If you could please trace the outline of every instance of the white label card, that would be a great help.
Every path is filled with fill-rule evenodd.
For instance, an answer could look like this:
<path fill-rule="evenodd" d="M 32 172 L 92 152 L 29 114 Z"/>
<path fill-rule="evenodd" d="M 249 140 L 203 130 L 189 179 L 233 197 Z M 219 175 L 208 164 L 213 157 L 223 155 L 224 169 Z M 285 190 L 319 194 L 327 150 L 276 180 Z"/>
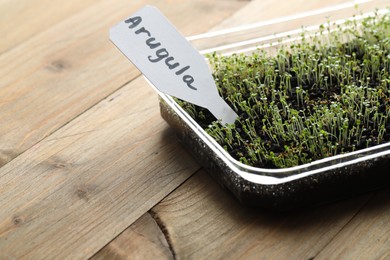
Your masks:
<path fill-rule="evenodd" d="M 162 14 L 156 7 L 146 6 L 124 21 L 118 24 L 110 29 L 110 39 L 119 49 L 144 75 L 158 90 L 164 93 L 181 99 L 208 109 L 216 118 L 221 120 L 223 124 L 229 123 L 233 123 L 238 116 L 223 99 L 219 95 L 215 83 L 205 59 L 174 27 Z"/>

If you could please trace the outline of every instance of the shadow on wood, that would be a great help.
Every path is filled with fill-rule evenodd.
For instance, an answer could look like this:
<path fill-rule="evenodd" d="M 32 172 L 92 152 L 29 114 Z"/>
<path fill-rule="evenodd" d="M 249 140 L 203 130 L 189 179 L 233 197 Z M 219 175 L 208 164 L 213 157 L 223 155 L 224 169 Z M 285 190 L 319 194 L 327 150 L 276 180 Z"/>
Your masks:
<path fill-rule="evenodd" d="M 302 259 L 316 256 L 345 228 L 351 220 L 357 217 L 362 209 L 369 215 L 383 214 L 390 211 L 390 200 L 385 196 L 381 196 L 380 201 L 376 201 L 377 206 L 372 208 L 365 206 L 374 195 L 369 194 L 325 205 L 307 208 L 285 213 L 278 213 L 252 208 L 239 204 L 235 198 L 221 189 L 204 171 L 198 173 L 178 189 L 153 208 L 153 213 L 158 216 L 167 233 L 167 238 L 172 245 L 175 254 L 184 258 L 215 257 L 229 256 L 234 258 L 243 257 L 250 257 L 278 259 L 287 257 Z M 388 193 L 389 189 L 380 192 Z M 387 233 L 390 227 L 387 225 Z"/>

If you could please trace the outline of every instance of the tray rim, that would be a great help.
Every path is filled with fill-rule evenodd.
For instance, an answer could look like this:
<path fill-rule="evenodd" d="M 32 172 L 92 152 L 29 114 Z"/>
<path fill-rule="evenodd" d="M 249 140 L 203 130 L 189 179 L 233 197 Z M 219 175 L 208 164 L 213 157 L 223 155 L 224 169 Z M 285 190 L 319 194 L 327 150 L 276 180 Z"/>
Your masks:
<path fill-rule="evenodd" d="M 208 134 L 203 129 L 199 124 L 176 103 L 172 96 L 163 93 L 156 89 L 152 83 L 144 77 L 147 82 L 153 87 L 160 97 L 184 122 L 212 151 L 217 156 L 222 160 L 227 167 L 244 179 L 255 184 L 270 185 L 282 184 L 327 171 L 349 166 L 359 163 L 385 157 L 390 155 L 390 142 L 355 151 L 328 157 L 305 164 L 292 167 L 276 169 L 272 169 L 255 167 L 244 164 L 235 159 L 226 151 Z M 375 10 L 380 13 L 383 11 L 386 13 L 390 12 L 390 8 Z M 375 12 L 368 12 L 360 15 L 360 18 L 373 14 Z M 347 17 L 341 21 L 345 21 L 357 17 Z"/>
<path fill-rule="evenodd" d="M 327 171 L 337 169 L 355 164 L 361 162 L 367 161 L 383 157 L 390 154 L 390 142 L 351 152 L 337 155 L 321 159 L 305 164 L 287 168 L 273 169 L 255 167 L 246 165 L 236 160 L 226 151 L 209 135 L 204 131 L 202 127 L 177 104 L 172 97 L 159 91 L 157 91 L 160 97 L 186 124 L 230 169 L 244 179 L 253 183 L 265 185 L 272 185 L 285 183 Z M 368 153 L 367 156 L 363 154 Z"/>

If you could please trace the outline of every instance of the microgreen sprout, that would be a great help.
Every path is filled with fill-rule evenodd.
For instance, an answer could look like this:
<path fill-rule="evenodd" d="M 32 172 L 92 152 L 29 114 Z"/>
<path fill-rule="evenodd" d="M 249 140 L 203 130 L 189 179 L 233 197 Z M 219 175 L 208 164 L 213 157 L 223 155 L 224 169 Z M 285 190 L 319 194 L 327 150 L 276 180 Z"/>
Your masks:
<path fill-rule="evenodd" d="M 289 46 L 282 46 L 276 55 L 271 56 L 261 49 L 251 55 L 237 54 L 230 56 L 222 56 L 215 54 L 209 56 L 210 63 L 213 68 L 213 74 L 220 94 L 239 116 L 235 124 L 224 126 L 217 122 L 208 111 L 182 101 L 177 101 L 206 131 L 210 135 L 235 158 L 246 164 L 259 167 L 278 168 L 290 167 L 311 162 L 315 160 L 342 153 L 349 152 L 390 141 L 390 15 L 376 15 L 360 21 L 351 20 L 342 25 L 321 25 L 318 33 L 307 37 L 307 32 L 302 31 L 302 38 Z"/>

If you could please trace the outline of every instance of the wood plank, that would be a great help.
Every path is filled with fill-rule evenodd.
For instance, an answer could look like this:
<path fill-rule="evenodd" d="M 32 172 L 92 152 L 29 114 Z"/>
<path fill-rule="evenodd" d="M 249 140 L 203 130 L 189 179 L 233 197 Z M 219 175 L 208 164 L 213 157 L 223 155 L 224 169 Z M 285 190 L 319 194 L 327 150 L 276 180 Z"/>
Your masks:
<path fill-rule="evenodd" d="M 14 71 L 7 67 L 3 71 L 7 77 L 0 89 L 3 95 L 2 110 L 15 114 L 7 119 L 4 113 L 0 117 L 8 130 L 19 130 L 11 133 L 23 138 L 14 137 L 14 143 L 24 149 L 16 150 L 3 134 L 4 143 L 13 149 L 6 150 L 11 158 L 27 149 L 26 142 L 34 146 L 19 157 L 0 169 L 0 181 L 2 189 L 0 200 L 2 207 L 0 214 L 0 258 L 85 258 L 92 255 L 111 240 L 186 179 L 199 167 L 178 145 L 173 134 L 159 116 L 156 95 L 141 77 L 127 85 L 41 142 L 35 143 L 88 108 L 85 103 L 92 105 L 109 92 L 98 87 L 116 89 L 131 78 L 128 61 L 107 41 L 106 34 L 114 19 L 116 23 L 119 15 L 131 11 L 122 4 L 114 5 L 108 1 L 102 1 L 69 19 L 22 45 L 3 55 L 2 59 L 12 64 L 15 58 L 14 66 L 19 64 L 26 77 L 18 80 Z M 221 10 L 214 8 L 215 13 L 205 13 L 203 8 L 213 5 L 205 1 L 187 2 L 167 7 L 174 16 L 174 9 L 181 14 L 187 12 L 187 17 L 179 22 L 190 31 L 204 29 L 211 23 L 207 16 L 217 16 L 212 19 L 223 19 L 225 15 L 236 10 L 237 4 Z M 85 25 L 81 22 L 97 13 L 102 16 L 111 16 L 110 20 L 103 21 L 94 18 Z M 49 52 L 38 44 L 52 39 L 54 46 Z M 190 14 L 203 18 L 194 26 Z M 44 67 L 46 57 L 57 62 Z M 76 35 L 70 38 L 66 37 L 61 38 L 63 34 L 70 36 L 71 28 Z M 27 52 L 28 58 L 21 57 L 24 49 L 35 53 Z M 36 102 L 32 106 L 20 110 L 30 102 Z M 38 60 L 29 60 L 40 52 L 44 53 L 37 56 Z M 119 69 L 112 75 L 111 69 Z M 133 71 L 133 78 L 139 73 Z M 31 84 L 26 79 L 34 79 Z"/>
<path fill-rule="evenodd" d="M 109 43 L 107 37 L 108 28 L 121 14 L 119 8 L 125 9 L 123 1 L 114 5 L 109 1 L 102 1 L 42 33 L 1 56 L 0 63 L 8 65 L 0 68 L 0 74 L 4 76 L 0 84 L 0 126 L 0 138 L 1 142 L 0 155 L 2 164 L 7 162 L 97 102 L 125 83 L 128 79 L 137 75 L 134 68 L 129 70 L 129 66 Z M 118 73 L 117 68 L 107 71 L 105 66 L 116 64 L 127 69 L 129 74 Z M 140 6 L 128 7 L 128 11 L 134 10 Z M 101 14 L 102 18 L 93 14 L 97 13 Z M 40 10 L 36 10 L 38 15 Z"/>
<path fill-rule="evenodd" d="M 2 35 L 2 39 L 0 42 L 0 54 L 9 50 L 22 43 L 37 34 L 47 29 L 74 14 L 95 3 L 97 1 L 91 0 L 78 1 L 76 0 L 65 1 L 55 0 L 18 0 L 17 2 L 13 0 L 2 0 L 0 3 L 0 35 Z M 42 8 L 43 10 L 37 13 L 37 8 Z"/>
<path fill-rule="evenodd" d="M 292 15 L 298 12 L 298 10 L 302 12 L 314 9 L 321 8 L 328 6 L 348 2 L 345 0 L 336 0 L 325 2 L 306 3 L 306 1 L 304 5 L 302 0 L 293 0 L 287 1 L 282 4 L 279 2 L 263 0 L 251 1 L 251 2 L 227 19 L 218 25 L 214 26 L 212 30 L 223 29 L 241 24 L 252 22 L 256 22 L 273 18 L 280 16 Z M 125 239 L 125 233 L 120 235 L 117 239 L 114 240 L 110 243 L 117 244 L 117 240 L 121 241 Z M 292 29 L 300 25 L 294 24 L 289 24 L 291 30 Z M 132 254 L 131 250 L 126 252 L 129 254 Z M 129 241 L 126 243 L 134 243 L 134 241 Z M 128 228 L 131 230 L 132 226 Z M 197 44 L 200 46 L 202 44 Z"/>
<path fill-rule="evenodd" d="M 8 162 L 45 137 L 49 135 L 74 118 L 140 74 L 130 63 L 108 40 L 108 30 L 113 25 L 147 3 L 160 7 L 183 34 L 196 33 L 204 31 L 218 21 L 222 20 L 246 2 L 219 0 L 218 8 L 208 0 L 194 1 L 174 1 L 167 4 L 165 1 L 137 1 L 129 5 L 129 1 L 121 0 L 114 3 L 108 0 L 102 0 L 50 28 L 0 56 L 0 64 L 7 64 L 0 67 L 0 74 L 2 78 L 0 85 L 0 166 Z M 45 11 L 44 6 L 36 6 L 36 16 Z M 194 17 L 198 18 L 195 23 Z"/>
<path fill-rule="evenodd" d="M 30 38 L 48 29 L 54 25 L 78 13 L 82 10 L 96 3 L 96 1 L 90 0 L 79 1 L 71 0 L 66 2 L 58 0 L 18 0 L 18 2 L 11 0 L 2 0 L 0 3 L 0 33 L 2 36 L 2 40 L 0 43 L 0 54 L 5 52 L 24 42 Z M 138 1 L 137 6 L 144 4 L 149 4 L 156 5 L 167 12 L 164 13 L 172 18 L 172 13 L 176 21 L 187 21 L 193 17 L 187 15 L 188 11 L 196 13 L 199 10 L 206 10 L 217 15 L 212 16 L 206 21 L 209 25 L 213 25 L 220 20 L 219 14 L 227 11 L 235 7 L 239 7 L 243 4 L 238 1 L 220 1 L 216 4 L 212 5 L 205 5 L 203 1 L 193 2 L 188 6 L 189 1 L 164 1 L 165 3 L 161 1 Z M 179 13 L 175 11 L 178 8 L 183 11 Z M 202 32 L 203 28 L 197 28 L 198 32 Z M 196 30 L 196 24 L 194 23 L 192 28 Z M 193 33 L 191 30 L 186 33 Z M 128 10 L 132 6 L 127 6 Z M 197 9 L 192 11 L 190 9 Z"/>
<path fill-rule="evenodd" d="M 53 259 L 74 259 L 90 257 L 146 212 L 198 169 L 198 164 L 177 144 L 175 135 L 159 115 L 157 100 L 153 90 L 147 86 L 145 80 L 140 77 L 100 103 L 27 151 L 0 169 L 1 192 L 0 197 L 0 259 Z"/>
<path fill-rule="evenodd" d="M 212 29 L 215 30 L 227 28 L 232 27 L 239 25 L 258 22 L 286 16 L 295 15 L 299 13 L 305 12 L 348 2 L 352 2 L 347 0 L 340 0 L 318 1 L 296 0 L 291 0 L 280 2 L 273 1 L 269 0 L 254 0 L 227 19 Z"/>
<path fill-rule="evenodd" d="M 360 211 L 358 213 L 347 226 L 342 229 L 341 231 L 318 256 L 316 259 L 390 259 L 390 189 L 386 189 L 376 193 L 364 208 Z"/>
<path fill-rule="evenodd" d="M 268 21 L 272 19 L 284 18 L 310 11 L 317 10 L 322 8 L 344 4 L 351 1 L 347 0 L 314 1 L 308 2 L 305 0 L 291 0 L 280 2 L 269 0 L 254 0 L 249 2 L 246 6 L 242 8 L 227 19 L 212 28 L 210 31 L 222 30 L 239 26 Z M 212 38 L 208 40 L 199 39 L 193 40 L 193 44 L 198 48 L 203 50 L 207 49 L 211 49 L 225 45 L 251 40 L 292 30 L 299 29 L 303 26 L 313 25 L 327 22 L 327 15 L 321 16 L 314 16 L 283 22 L 275 23 L 257 28 L 238 33 Z M 346 16 L 340 16 L 344 18 Z"/>
<path fill-rule="evenodd" d="M 280 2 L 265 0 L 250 1 L 249 4 L 221 23 L 211 30 L 215 30 L 229 28 L 247 24 L 263 22 L 272 20 L 273 22 L 258 28 L 249 29 L 239 33 L 231 34 L 228 36 L 215 37 L 208 41 L 196 40 L 192 42 L 200 49 L 211 49 L 223 45 L 243 42 L 268 36 L 287 32 L 305 27 L 323 24 L 328 22 L 328 20 L 333 21 L 353 16 L 358 12 L 353 6 L 352 1 L 344 0 L 319 1 L 291 0 Z M 359 11 L 373 11 L 379 7 L 384 7 L 388 5 L 388 0 L 373 0 L 359 5 Z M 295 16 L 295 19 L 282 21 L 278 18 L 284 18 Z M 312 11 L 317 11 L 322 8 L 322 14 L 314 15 Z M 345 10 L 345 5 L 349 3 L 349 8 Z M 306 13 L 299 18 L 298 14 L 301 14 Z M 334 10 L 337 6 L 338 11 Z M 307 14 L 311 12 L 311 16 Z M 342 10 L 340 6 L 344 7 Z"/>
<path fill-rule="evenodd" d="M 172 259 L 174 258 L 169 248 L 169 246 L 162 232 L 155 221 L 149 213 L 145 213 L 142 217 L 132 224 L 130 228 L 125 230 L 120 236 L 111 243 L 106 246 L 90 259 L 92 260 L 109 259 L 115 260 L 124 259 Z"/>
<path fill-rule="evenodd" d="M 158 219 L 166 231 L 168 239 L 176 255 L 184 259 L 219 259 L 228 257 L 232 259 L 309 259 L 319 253 L 353 217 L 371 196 L 366 195 L 332 204 L 285 213 L 273 213 L 240 205 L 232 196 L 218 186 L 205 172 L 200 171 L 151 210 Z"/>
<path fill-rule="evenodd" d="M 239 23 L 246 19 L 248 16 L 242 14 L 248 11 L 246 10 L 259 10 L 253 7 L 254 0 L 248 5 L 242 9 L 233 16 L 240 19 L 239 22 L 236 18 L 236 21 L 232 24 L 230 25 L 236 25 L 237 21 Z M 321 250 L 321 246 L 322 246 L 326 245 L 326 241 L 329 241 L 336 231 L 332 230 L 330 236 L 329 234 L 325 236 L 327 238 L 323 241 L 321 241 L 320 245 L 310 252 L 306 252 L 306 254 L 300 255 L 298 253 L 299 257 L 301 256 L 311 256 L 315 255 L 315 253 Z M 281 13 L 279 9 L 279 14 L 277 15 L 289 15 L 293 13 L 294 9 L 289 8 L 291 9 L 282 8 L 282 12 Z M 363 198 L 361 202 L 356 203 L 358 207 L 354 208 L 355 207 L 351 207 L 351 211 L 352 213 L 348 215 L 350 218 L 353 214 L 354 210 L 356 210 L 363 205 L 366 198 Z M 126 243 L 122 241 L 126 240 L 126 239 L 124 234 L 119 235 L 118 238 L 113 241 L 108 246 L 112 245 L 111 244 L 115 245 L 117 244 L 117 240 L 121 241 L 126 244 Z M 125 252 L 124 255 L 132 255 L 132 251 L 130 250 L 126 250 L 125 246 L 119 249 L 122 253 Z M 143 248 L 142 244 L 140 244 L 138 248 L 141 252 L 148 252 L 148 247 Z M 221 26 L 214 27 L 220 29 L 222 26 L 222 28 L 231 22 L 231 19 L 228 19 L 227 22 L 223 22 Z M 309 9 L 313 7 L 309 4 L 305 3 L 307 5 L 304 5 L 303 9 Z M 267 15 L 274 15 L 274 12 L 268 11 L 270 12 L 264 12 L 267 14 L 263 17 L 267 19 Z M 183 255 L 178 254 L 177 257 L 182 258 L 186 258 L 189 256 L 185 254 Z M 258 258 L 259 256 L 255 251 L 254 255 L 249 254 L 251 255 L 249 256 L 254 256 L 254 258 Z M 129 239 L 128 238 L 127 243 L 134 243 L 134 241 Z M 299 246 L 295 244 L 294 246 L 290 245 L 290 248 L 294 248 L 293 247 L 297 248 Z M 335 3 L 345 2 L 347 1 L 334 1 Z M 282 258 L 287 258 L 287 255 L 280 254 L 284 257 Z M 293 6 L 301 6 L 302 8 L 302 5 L 298 4 Z M 241 250 L 241 248 L 237 248 L 237 252 Z M 292 244 L 292 239 L 289 239 L 290 243 Z M 262 4 L 265 4 L 266 1 L 262 1 Z M 206 228 L 204 228 L 206 233 L 208 232 Z M 325 5 L 332 4 L 333 3 L 326 3 L 327 4 Z M 191 215 L 187 217 L 191 219 Z M 181 226 L 181 228 L 185 228 L 187 227 Z M 342 227 L 342 225 L 341 224 L 338 228 Z M 199 256 L 200 255 L 196 255 L 194 258 Z M 254 17 L 256 16 L 250 16 L 249 14 L 249 17 Z M 132 226 L 128 229 L 131 230 Z M 288 251 L 289 250 L 284 250 L 284 252 Z M 144 228 L 147 228 L 146 224 Z M 187 236 L 191 237 L 191 234 Z M 221 247 L 224 249 L 225 251 L 225 247 Z M 202 258 L 205 255 L 201 255 Z M 246 259 L 246 257 L 248 255 L 244 255 Z M 222 249 L 218 247 L 215 248 L 218 248 L 222 250 Z M 317 5 L 321 3 L 316 3 Z M 255 18 L 258 19 L 258 16 Z M 277 255 L 278 257 L 281 255 Z M 181 203 L 181 200 L 180 202 L 177 203 Z M 221 236 L 223 233 L 222 231 Z M 346 221 L 343 222 L 346 223 Z M 330 225 L 329 222 L 328 225 Z M 318 236 L 317 239 L 319 239 Z M 303 243 L 305 243 L 304 240 Z M 231 257 L 230 254 L 229 257 Z M 192 256 L 189 257 L 192 258 Z M 268 17 L 271 18 L 273 17 Z M 295 25 L 290 25 L 293 26 Z M 333 209 L 332 207 L 331 210 Z M 297 241 L 300 242 L 302 241 Z"/>
<path fill-rule="evenodd" d="M 158 116 L 158 112 L 152 91 L 139 91 L 145 87 L 140 78 L 125 87 L 32 148 L 0 170 L 0 181 L 2 189 L 0 196 L 0 258 L 86 258 L 93 254 L 183 181 L 199 166 L 177 145 L 173 134 Z M 209 236 L 218 238 L 214 246 L 222 244 L 219 236 L 229 235 L 230 229 L 241 244 L 247 244 L 235 250 L 247 250 L 242 254 L 236 251 L 231 254 L 246 257 L 257 257 L 259 241 L 277 249 L 280 241 L 286 240 L 285 236 L 293 235 L 287 239 L 292 245 L 281 244 L 283 252 L 299 251 L 290 255 L 314 256 L 329 238 L 334 235 L 336 229 L 340 230 L 346 221 L 365 202 L 365 198 L 342 205 L 346 208 L 328 208 L 336 217 L 325 212 L 309 213 L 298 214 L 286 216 L 274 215 L 244 208 L 242 213 L 230 212 L 229 210 L 239 211 L 243 208 L 227 200 L 213 197 L 221 194 L 207 191 L 208 199 L 199 198 L 194 205 L 190 204 L 193 212 L 187 217 L 197 216 L 194 226 L 207 225 L 201 215 L 209 212 L 203 208 L 211 201 L 211 212 L 217 212 L 219 218 L 209 221 L 225 221 L 227 215 L 234 219 L 226 221 L 228 228 L 221 229 L 224 233 L 214 232 L 212 223 L 206 228 L 195 229 L 195 240 L 199 238 L 199 232 L 210 232 Z M 37 80 L 28 88 L 38 89 L 39 96 L 20 88 L 10 88 L 8 94 L 18 96 L 23 90 L 28 97 L 24 105 L 36 99 L 39 109 L 32 115 L 10 117 L 15 131 L 21 130 L 26 141 L 19 139 L 15 146 L 3 151 L 6 162 L 27 149 L 26 143 L 34 144 L 88 108 L 69 110 L 70 106 L 78 106 L 88 95 L 74 100 L 67 106 L 62 105 L 70 115 L 62 115 L 62 119 L 58 119 L 57 111 L 52 111 L 52 117 L 46 115 L 50 107 L 39 97 L 52 98 L 46 94 L 47 89 L 38 87 L 41 80 L 29 75 L 36 72 L 32 65 L 29 72 L 27 66 L 24 70 L 29 79 Z M 66 71 L 73 68 L 73 64 L 53 62 L 53 66 L 61 76 L 50 76 L 42 83 L 60 88 L 68 85 L 65 81 L 85 87 L 91 84 L 101 84 L 102 79 L 110 82 L 115 77 L 106 78 L 101 76 L 94 78 L 92 72 L 82 70 L 101 62 L 104 69 L 95 70 L 100 74 L 106 73 L 114 62 L 109 60 L 111 56 L 101 54 L 100 45 L 93 48 L 97 51 L 84 55 L 82 49 L 89 43 L 73 41 L 72 46 L 86 61 L 77 63 L 78 69 L 73 72 L 76 82 Z M 35 117 L 41 117 L 40 113 L 46 113 L 42 128 L 34 126 Z M 61 57 L 76 59 L 71 50 L 63 51 L 60 47 Z M 10 113 L 17 114 L 21 107 L 6 105 Z M 329 234 L 324 231 L 333 219 L 337 228 L 330 228 Z M 183 219 L 176 224 L 192 228 L 192 223 L 186 223 Z M 62 96 L 53 91 L 55 101 L 62 102 Z M 316 227 L 325 238 L 322 242 L 316 233 Z M 266 248 L 265 252 L 272 256 L 279 255 Z M 176 215 L 186 217 L 179 207 Z M 181 19 L 193 19 L 183 12 Z M 259 237 L 255 229 L 259 230 L 267 238 Z M 123 84 L 132 77 L 122 76 Z M 92 95 L 90 105 L 99 99 Z M 220 209 L 219 202 L 225 203 L 227 207 Z M 233 240 L 222 245 L 235 245 Z M 32 106 L 19 113 L 28 113 Z M 268 240 L 272 233 L 276 233 L 275 238 Z M 71 99 L 78 93 L 72 93 L 67 99 Z M 99 59 L 90 58 L 95 54 L 99 55 Z M 121 62 L 123 57 L 117 56 L 117 62 Z M 38 74 L 41 64 L 36 63 Z M 189 238 L 185 237 L 184 242 L 189 244 Z M 100 98 L 111 93 L 106 91 Z M 91 30 L 97 40 L 98 34 Z M 179 198 L 176 203 L 184 204 Z M 47 59 L 52 57 L 46 51 Z M 53 108 L 61 110 L 61 105 Z M 56 120 L 55 124 L 46 121 Z M 195 245 L 203 244 L 196 240 Z M 85 75 L 80 77 L 76 71 Z M 113 84 L 112 91 L 118 87 Z M 162 207 L 155 213 L 160 214 Z M 123 68 L 128 64 L 123 61 Z M 200 208 L 200 213 L 193 208 Z M 31 44 L 30 49 L 37 47 Z M 4 99 L 5 104 L 11 102 Z M 22 127 L 27 123 L 26 130 Z M 56 80 L 61 82 L 58 86 Z"/>

